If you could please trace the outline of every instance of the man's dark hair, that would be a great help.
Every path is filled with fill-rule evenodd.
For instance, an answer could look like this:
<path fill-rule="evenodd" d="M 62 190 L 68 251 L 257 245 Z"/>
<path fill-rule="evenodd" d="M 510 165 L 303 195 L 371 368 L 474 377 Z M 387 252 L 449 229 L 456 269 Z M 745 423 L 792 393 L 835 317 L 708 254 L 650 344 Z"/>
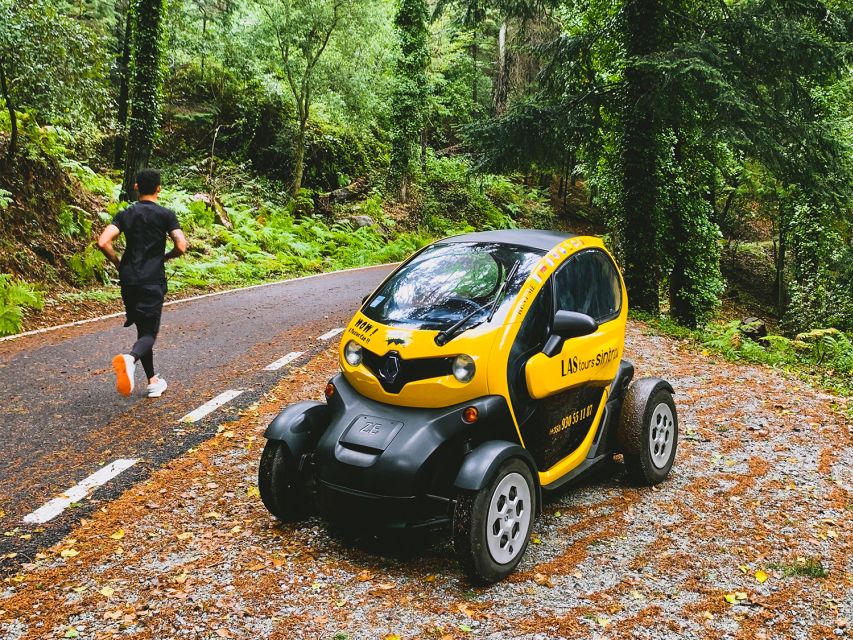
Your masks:
<path fill-rule="evenodd" d="M 136 176 L 136 180 L 138 191 L 140 196 L 147 195 L 154 195 L 161 182 L 161 175 L 158 170 L 150 168 L 146 168 L 139 171 Z"/>

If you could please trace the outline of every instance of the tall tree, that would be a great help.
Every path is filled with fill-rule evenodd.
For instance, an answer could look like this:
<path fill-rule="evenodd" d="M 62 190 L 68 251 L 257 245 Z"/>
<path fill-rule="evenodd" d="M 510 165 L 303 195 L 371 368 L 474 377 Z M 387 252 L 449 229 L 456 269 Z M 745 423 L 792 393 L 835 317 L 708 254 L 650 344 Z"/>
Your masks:
<path fill-rule="evenodd" d="M 291 194 L 296 195 L 302 186 L 307 128 L 314 96 L 317 66 L 333 35 L 339 28 L 349 9 L 353 8 L 353 0 L 262 0 L 260 5 L 272 30 L 279 55 L 279 64 L 295 103 L 298 124 Z"/>
<path fill-rule="evenodd" d="M 399 190 L 400 201 L 407 202 L 408 190 L 423 130 L 425 112 L 428 102 L 427 69 L 429 62 L 429 36 L 427 28 L 428 12 L 425 0 L 401 0 L 394 20 L 400 43 L 400 53 L 397 61 L 395 84 L 391 107 L 392 133 L 392 145 L 390 169 L 390 180 L 392 187 Z"/>
<path fill-rule="evenodd" d="M 665 253 L 662 246 L 664 216 L 658 201 L 659 192 L 658 171 L 660 122 L 656 117 L 655 88 L 660 79 L 644 63 L 643 59 L 656 53 L 664 40 L 666 0 L 627 0 L 624 10 L 624 49 L 626 60 L 624 75 L 624 101 L 622 105 L 621 132 L 621 200 L 620 239 L 624 260 L 623 269 L 631 303 L 633 307 L 657 313 L 660 306 L 659 285 L 665 269 Z"/>
<path fill-rule="evenodd" d="M 121 168 L 124 158 L 126 143 L 129 94 L 129 82 L 133 28 L 133 3 L 129 0 L 116 0 L 115 7 L 115 23 L 114 27 L 116 48 L 116 59 L 114 72 L 115 82 L 117 86 L 117 107 L 116 120 L 118 130 L 114 141 L 113 156 L 113 168 Z"/>
<path fill-rule="evenodd" d="M 133 50 L 130 91 L 130 108 L 127 152 L 122 189 L 122 200 L 135 200 L 138 195 L 134 189 L 135 177 L 138 171 L 149 163 L 159 130 L 162 75 L 162 37 L 166 8 L 166 0 L 136 0 L 134 11 Z"/>

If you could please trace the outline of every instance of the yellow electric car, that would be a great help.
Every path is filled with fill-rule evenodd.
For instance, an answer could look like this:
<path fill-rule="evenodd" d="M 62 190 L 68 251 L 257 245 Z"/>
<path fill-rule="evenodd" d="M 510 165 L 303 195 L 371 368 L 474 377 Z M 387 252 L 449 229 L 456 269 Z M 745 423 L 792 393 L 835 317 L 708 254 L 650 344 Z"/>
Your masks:
<path fill-rule="evenodd" d="M 326 385 L 326 402 L 306 401 L 287 406 L 268 427 L 259 470 L 259 489 L 266 508 L 281 520 L 293 520 L 316 511 L 340 525 L 364 531 L 392 527 L 450 530 L 455 550 L 465 570 L 478 582 L 497 581 L 515 569 L 527 546 L 533 520 L 541 509 L 543 492 L 561 487 L 604 459 L 621 452 L 629 479 L 644 484 L 658 484 L 668 475 L 676 453 L 679 426 L 670 383 L 653 377 L 632 381 L 634 367 L 623 358 L 628 301 L 620 271 L 599 238 L 530 230 L 476 232 L 444 239 L 421 250 L 400 266 L 366 299 L 343 333 L 340 348 L 341 372 Z"/>

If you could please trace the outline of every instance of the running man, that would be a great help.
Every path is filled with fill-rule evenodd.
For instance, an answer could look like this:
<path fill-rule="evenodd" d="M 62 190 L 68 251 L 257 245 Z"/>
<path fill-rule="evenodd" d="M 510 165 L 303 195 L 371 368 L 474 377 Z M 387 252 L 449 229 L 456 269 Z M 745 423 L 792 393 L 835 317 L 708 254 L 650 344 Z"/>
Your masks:
<path fill-rule="evenodd" d="M 133 393 L 136 363 L 141 360 L 148 382 L 146 397 L 160 397 L 167 387 L 166 380 L 155 372 L 153 361 L 153 346 L 159 331 L 162 309 L 167 288 L 164 261 L 183 255 L 187 249 L 187 242 L 174 212 L 157 204 L 161 188 L 161 177 L 158 170 L 147 168 L 137 174 L 135 187 L 140 200 L 117 214 L 98 239 L 98 247 L 118 269 L 122 297 L 126 311 L 125 328 L 135 324 L 137 331 L 137 340 L 128 354 L 117 354 L 112 361 L 116 376 L 116 390 L 123 395 L 129 396 Z M 126 248 L 120 260 L 111 244 L 122 232 L 125 236 Z M 172 239 L 173 247 L 169 252 L 165 252 L 167 235 Z"/>

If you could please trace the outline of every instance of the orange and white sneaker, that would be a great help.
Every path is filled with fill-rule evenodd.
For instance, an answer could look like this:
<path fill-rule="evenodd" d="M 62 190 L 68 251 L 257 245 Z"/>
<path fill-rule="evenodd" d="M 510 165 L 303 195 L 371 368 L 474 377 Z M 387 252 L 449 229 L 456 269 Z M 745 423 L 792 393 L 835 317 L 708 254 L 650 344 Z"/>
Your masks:
<path fill-rule="evenodd" d="M 125 396 L 130 396 L 134 389 L 134 383 L 136 363 L 132 355 L 125 354 L 115 355 L 112 362 L 116 375 L 116 390 L 121 394 Z"/>

